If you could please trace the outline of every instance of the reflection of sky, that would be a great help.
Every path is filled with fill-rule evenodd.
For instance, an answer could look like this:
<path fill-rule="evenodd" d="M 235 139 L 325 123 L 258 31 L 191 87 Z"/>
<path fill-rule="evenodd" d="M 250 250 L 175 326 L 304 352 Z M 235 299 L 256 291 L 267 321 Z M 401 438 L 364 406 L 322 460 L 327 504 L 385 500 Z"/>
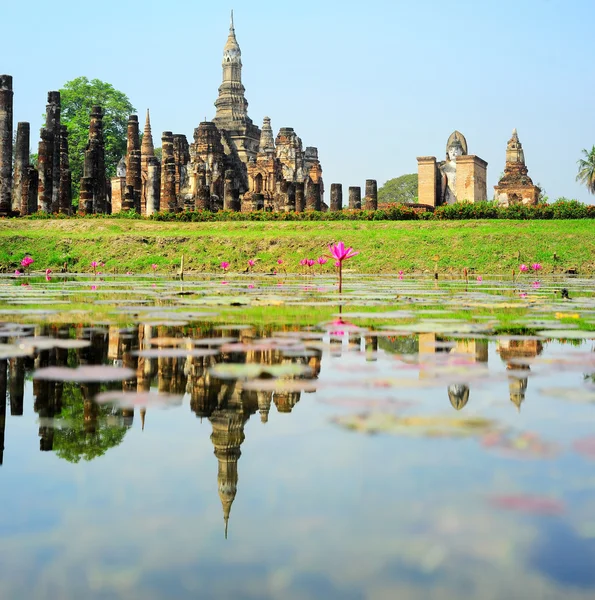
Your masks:
<path fill-rule="evenodd" d="M 27 381 L 24 416 L 12 417 L 7 410 L 4 464 L 0 470 L 0 576 L 6 598 L 211 597 L 262 598 L 406 598 L 481 597 L 488 587 L 494 598 L 520 597 L 539 597 L 545 590 L 571 598 L 591 598 L 595 582 L 587 573 L 594 567 L 592 495 L 595 485 L 591 462 L 570 452 L 570 442 L 593 431 L 593 407 L 539 394 L 541 387 L 573 387 L 582 383 L 582 372 L 556 372 L 546 367 L 533 368 L 520 414 L 509 399 L 508 379 L 471 383 L 469 403 L 458 413 L 451 407 L 444 383 L 434 388 L 381 389 L 333 387 L 333 382 L 358 381 L 372 369 L 384 378 L 397 359 L 380 351 L 377 363 L 366 363 L 366 353 L 348 352 L 346 346 L 340 359 L 323 354 L 319 392 L 303 395 L 291 414 L 279 414 L 272 405 L 266 426 L 254 414 L 247 423 L 238 466 L 238 492 L 231 511 L 228 541 L 224 540 L 222 511 L 217 492 L 217 461 L 213 454 L 210 421 L 194 417 L 186 400 L 181 408 L 147 411 L 145 431 L 141 431 L 138 412 L 122 443 L 98 459 L 73 465 L 39 449 L 37 416 L 33 411 L 32 384 Z M 358 410 L 324 402 L 349 399 L 386 398 L 412 401 L 405 414 L 433 414 L 489 417 L 518 431 L 533 430 L 562 448 L 554 459 L 517 459 L 488 451 L 475 439 L 429 439 L 424 437 L 356 434 L 329 423 L 332 416 Z M 569 510 L 561 517 L 533 516 L 495 510 L 485 501 L 492 494 L 528 494 L 564 499 Z M 488 364 L 491 374 L 506 374 L 506 366 L 490 343 Z M 577 353 L 587 350 L 553 343 L 545 346 L 542 356 Z M 557 540 L 574 560 L 565 559 L 552 568 Z M 417 378 L 417 371 L 410 371 L 406 377 Z"/>

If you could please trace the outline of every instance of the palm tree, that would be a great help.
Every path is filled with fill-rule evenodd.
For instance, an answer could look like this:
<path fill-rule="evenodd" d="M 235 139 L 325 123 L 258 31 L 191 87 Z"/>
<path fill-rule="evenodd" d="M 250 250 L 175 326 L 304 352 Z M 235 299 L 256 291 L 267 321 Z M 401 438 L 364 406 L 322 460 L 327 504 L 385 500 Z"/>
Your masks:
<path fill-rule="evenodd" d="M 582 150 L 585 158 L 579 160 L 577 164 L 579 168 L 576 180 L 586 185 L 588 190 L 591 194 L 595 194 L 595 147 L 594 145 L 589 153 L 586 149 Z"/>

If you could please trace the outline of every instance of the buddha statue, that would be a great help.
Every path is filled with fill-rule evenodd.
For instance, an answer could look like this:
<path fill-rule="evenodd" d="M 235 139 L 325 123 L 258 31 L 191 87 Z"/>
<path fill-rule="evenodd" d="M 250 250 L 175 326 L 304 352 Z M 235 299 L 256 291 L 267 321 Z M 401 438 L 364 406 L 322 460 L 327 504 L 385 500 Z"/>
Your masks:
<path fill-rule="evenodd" d="M 456 161 L 458 157 L 467 154 L 466 142 L 463 136 L 457 130 L 449 137 L 446 148 L 446 160 L 439 164 L 439 168 L 441 175 L 441 204 L 454 204 L 456 200 Z"/>

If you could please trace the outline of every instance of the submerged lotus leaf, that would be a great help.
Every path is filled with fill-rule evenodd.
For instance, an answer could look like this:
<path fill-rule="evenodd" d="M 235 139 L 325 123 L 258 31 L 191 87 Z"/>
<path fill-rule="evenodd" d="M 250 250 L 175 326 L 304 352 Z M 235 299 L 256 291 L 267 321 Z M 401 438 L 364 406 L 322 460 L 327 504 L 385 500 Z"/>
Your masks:
<path fill-rule="evenodd" d="M 88 347 L 92 344 L 89 340 L 79 339 L 66 339 L 46 337 L 27 337 L 16 340 L 16 343 L 24 347 L 29 346 L 34 348 L 38 351 L 56 348 L 63 349 L 79 349 Z"/>
<path fill-rule="evenodd" d="M 300 392 L 311 393 L 317 391 L 320 387 L 320 383 L 314 380 L 308 379 L 273 379 L 267 378 L 265 379 L 253 379 L 242 384 L 243 389 L 254 391 L 282 393 L 289 393 Z"/>
<path fill-rule="evenodd" d="M 75 368 L 61 367 L 47 367 L 36 370 L 33 375 L 33 379 L 55 381 L 90 382 L 103 382 L 120 381 L 134 379 L 136 375 L 135 371 L 129 368 L 101 365 L 86 365 Z"/>
<path fill-rule="evenodd" d="M 132 351 L 130 355 L 147 358 L 180 358 L 193 357 L 197 358 L 217 355 L 220 351 L 213 349 L 178 348 L 165 347 L 167 348 L 154 348 Z"/>
<path fill-rule="evenodd" d="M 488 419 L 478 417 L 472 418 L 461 418 L 437 416 L 415 416 L 403 417 L 383 412 L 373 412 L 360 414 L 335 417 L 333 422 L 347 429 L 368 434 L 384 433 L 394 435 L 409 435 L 427 437 L 452 437 L 457 438 L 481 435 L 495 428 L 495 422 Z"/>
<path fill-rule="evenodd" d="M 238 338 L 232 337 L 220 337 L 218 338 L 208 338 L 194 339 L 190 340 L 194 345 L 199 346 L 219 346 L 223 345 L 237 342 Z"/>
<path fill-rule="evenodd" d="M 173 406 L 180 406 L 183 400 L 183 396 L 149 391 L 132 392 L 118 391 L 109 391 L 98 394 L 93 400 L 101 404 L 112 404 L 124 408 L 144 407 L 161 408 L 165 408 Z"/>
<path fill-rule="evenodd" d="M 23 357 L 33 355 L 33 347 L 29 346 L 20 345 L 12 344 L 0 344 L 0 360 L 6 360 L 6 359 Z"/>
<path fill-rule="evenodd" d="M 569 329 L 551 329 L 545 330 L 538 331 L 538 335 L 544 338 L 569 339 L 595 339 L 595 331 L 589 331 Z"/>
<path fill-rule="evenodd" d="M 268 375 L 275 378 L 282 377 L 295 377 L 308 376 L 312 374 L 312 370 L 309 366 L 298 363 L 294 363 L 271 365 L 227 363 L 219 363 L 209 369 L 209 373 L 214 377 L 221 379 L 252 379 L 264 374 Z"/>
<path fill-rule="evenodd" d="M 583 386 L 581 387 L 553 387 L 543 388 L 539 390 L 541 394 L 547 396 L 575 402 L 595 403 L 595 386 Z"/>

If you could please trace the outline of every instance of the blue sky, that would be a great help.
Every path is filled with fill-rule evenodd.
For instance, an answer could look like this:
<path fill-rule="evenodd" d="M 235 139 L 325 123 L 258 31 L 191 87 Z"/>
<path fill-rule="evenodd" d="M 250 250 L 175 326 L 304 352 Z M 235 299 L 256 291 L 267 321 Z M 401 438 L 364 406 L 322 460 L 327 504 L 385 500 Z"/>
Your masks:
<path fill-rule="evenodd" d="M 126 93 L 141 115 L 150 107 L 156 146 L 164 129 L 189 136 L 202 119 L 212 119 L 221 75 L 222 50 L 228 33 L 229 10 L 234 7 L 237 38 L 242 49 L 243 77 L 251 117 L 260 127 L 264 116 L 270 116 L 275 133 L 283 126 L 293 126 L 305 145 L 318 146 L 328 194 L 332 182 L 363 186 L 367 178 L 377 179 L 381 186 L 387 179 L 417 170 L 416 156 L 433 155 L 443 160 L 448 136 L 456 128 L 466 135 L 470 152 L 488 161 L 488 197 L 503 170 L 506 144 L 515 126 L 524 147 L 530 177 L 543 186 L 550 198 L 565 196 L 593 203 L 593 199 L 575 180 L 581 150 L 595 145 L 595 120 L 593 116 L 595 38 L 592 33 L 595 11 L 594 0 L 426 1 L 422 3 L 373 0 L 367 2 L 302 0 L 298 3 L 235 0 L 232 5 L 201 0 L 138 1 L 106 0 L 97 3 L 63 0 L 59 3 L 3 2 L 0 11 L 5 51 L 0 62 L 0 71 L 13 75 L 15 95 L 14 121 L 32 122 L 32 144 L 35 150 L 47 92 L 80 75 L 104 80 Z"/>

